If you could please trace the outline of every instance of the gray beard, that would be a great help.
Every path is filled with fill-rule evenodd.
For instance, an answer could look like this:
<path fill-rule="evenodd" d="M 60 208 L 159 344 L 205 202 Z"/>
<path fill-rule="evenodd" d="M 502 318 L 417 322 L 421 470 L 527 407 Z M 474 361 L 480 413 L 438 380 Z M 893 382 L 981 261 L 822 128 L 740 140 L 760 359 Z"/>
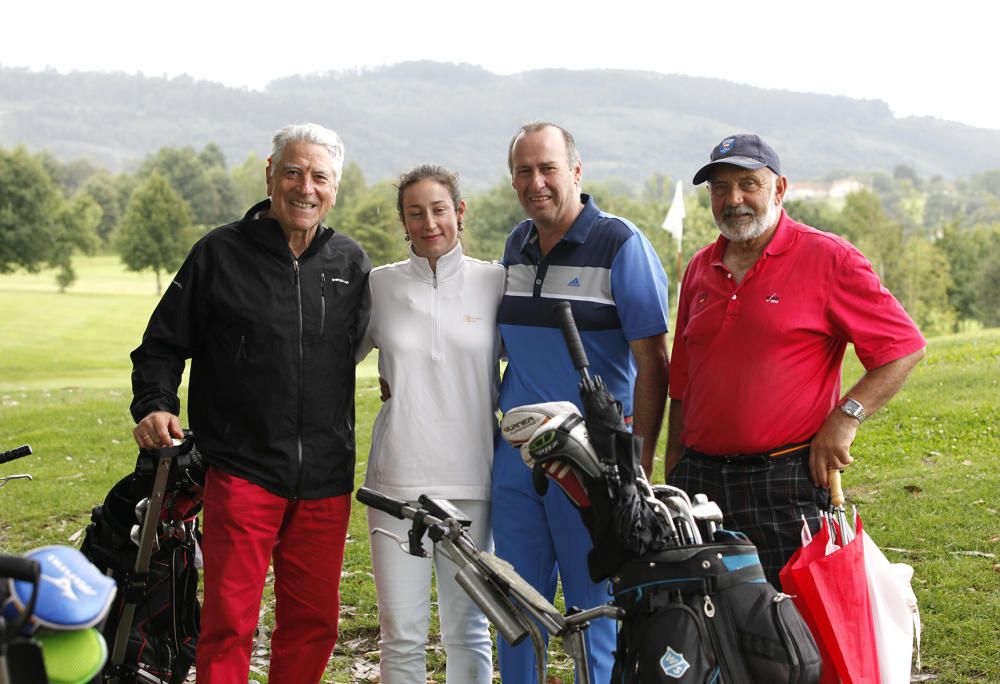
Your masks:
<path fill-rule="evenodd" d="M 732 242 L 745 242 L 753 240 L 759 237 L 776 224 L 780 217 L 780 207 L 774 203 L 774 190 L 772 190 L 764 215 L 756 214 L 746 208 L 733 212 L 727 217 L 725 211 L 722 220 L 715 221 L 721 234 Z M 752 215 L 753 217 L 750 223 L 744 226 L 732 227 L 728 225 L 727 219 L 745 215 Z"/>

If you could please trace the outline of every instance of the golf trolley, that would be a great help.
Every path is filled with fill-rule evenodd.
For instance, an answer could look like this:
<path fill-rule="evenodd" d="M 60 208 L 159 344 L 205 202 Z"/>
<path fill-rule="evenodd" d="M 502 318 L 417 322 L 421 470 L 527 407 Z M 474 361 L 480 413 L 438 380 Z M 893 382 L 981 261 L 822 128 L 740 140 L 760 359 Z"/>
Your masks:
<path fill-rule="evenodd" d="M 534 619 L 549 633 L 562 635 L 576 664 L 577 682 L 589 682 L 582 632 L 590 618 L 609 617 L 620 621 L 612 681 L 618 684 L 661 684 L 680 682 L 813 684 L 819 680 L 820 660 L 816 645 L 791 600 L 766 582 L 755 546 L 741 533 L 724 529 L 721 509 L 703 495 L 693 496 L 668 485 L 650 486 L 639 464 L 643 442 L 626 428 L 620 406 L 598 376 L 590 377 L 587 357 L 568 302 L 560 302 L 552 308 L 573 362 L 581 376 L 580 391 L 583 414 L 573 403 L 562 401 L 516 407 L 504 414 L 500 434 L 519 450 L 540 495 L 554 481 L 577 508 L 594 544 L 586 562 L 592 581 L 610 580 L 612 603 L 563 616 L 503 560 L 477 550 L 463 531 L 463 515 L 447 503 L 421 497 L 417 507 L 364 488 L 358 491 L 358 500 L 395 516 L 414 520 L 409 541 L 397 540 L 406 552 L 424 555 L 420 542 L 425 533 L 446 549 L 460 569 L 456 579 L 511 645 L 532 635 L 540 683 L 544 681 L 543 643 Z"/>
<path fill-rule="evenodd" d="M 584 635 L 591 620 L 599 618 L 619 619 L 624 612 L 609 604 L 581 611 L 570 611 L 566 616 L 515 572 L 509 563 L 491 553 L 480 550 L 466 531 L 471 521 L 449 501 L 421 496 L 415 505 L 363 487 L 357 491 L 357 501 L 400 519 L 413 520 L 407 541 L 378 527 L 372 532 L 393 538 L 405 552 L 422 558 L 428 555 L 422 544 L 426 534 L 458 568 L 456 581 L 482 611 L 508 643 L 515 646 L 530 636 L 535 652 L 536 672 L 539 684 L 545 683 L 544 661 L 545 645 L 541 630 L 562 638 L 564 648 L 573 660 L 577 684 L 591 684 Z"/>
<path fill-rule="evenodd" d="M 110 647 L 110 657 L 101 678 L 110 684 L 179 684 L 185 680 L 194 660 L 200 628 L 200 604 L 198 600 L 198 514 L 201 509 L 204 467 L 192 433 L 186 431 L 184 441 L 176 440 L 172 446 L 138 452 L 135 470 L 114 484 L 101 505 L 94 507 L 81 550 L 91 561 L 117 583 L 120 589 L 103 632 Z"/>

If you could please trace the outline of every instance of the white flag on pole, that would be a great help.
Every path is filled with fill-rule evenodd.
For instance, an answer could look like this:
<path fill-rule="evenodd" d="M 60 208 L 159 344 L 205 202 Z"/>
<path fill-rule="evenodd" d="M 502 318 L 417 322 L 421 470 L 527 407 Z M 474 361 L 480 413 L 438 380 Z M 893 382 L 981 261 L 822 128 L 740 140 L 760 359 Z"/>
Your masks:
<path fill-rule="evenodd" d="M 680 250 L 680 244 L 682 239 L 683 227 L 683 220 L 685 216 L 685 210 L 682 191 L 682 182 L 677 180 L 674 196 L 668 211 L 662 224 L 662 228 L 671 234 L 678 242 L 678 250 Z"/>

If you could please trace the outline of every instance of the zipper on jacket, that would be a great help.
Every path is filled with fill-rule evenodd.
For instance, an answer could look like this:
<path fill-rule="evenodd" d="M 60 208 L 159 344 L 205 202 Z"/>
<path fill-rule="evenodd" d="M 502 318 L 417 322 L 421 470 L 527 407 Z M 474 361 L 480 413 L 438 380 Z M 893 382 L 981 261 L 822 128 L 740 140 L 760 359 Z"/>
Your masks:
<path fill-rule="evenodd" d="M 293 267 L 297 300 L 298 326 L 298 401 L 296 423 L 296 442 L 298 466 L 298 474 L 292 498 L 300 499 L 303 477 L 303 457 L 302 434 L 303 425 L 304 383 L 303 321 L 302 294 L 299 263 L 298 259 L 293 259 Z"/>
<path fill-rule="evenodd" d="M 320 337 L 323 336 L 325 328 L 325 316 L 326 312 L 325 295 L 325 272 L 321 271 L 321 275 L 320 282 L 321 280 L 320 297 Z"/>
<path fill-rule="evenodd" d="M 431 344 L 431 358 L 436 361 L 441 360 L 440 339 L 439 308 L 439 297 L 438 280 L 435 272 L 432 276 L 431 311 L 431 333 L 432 337 Z"/>

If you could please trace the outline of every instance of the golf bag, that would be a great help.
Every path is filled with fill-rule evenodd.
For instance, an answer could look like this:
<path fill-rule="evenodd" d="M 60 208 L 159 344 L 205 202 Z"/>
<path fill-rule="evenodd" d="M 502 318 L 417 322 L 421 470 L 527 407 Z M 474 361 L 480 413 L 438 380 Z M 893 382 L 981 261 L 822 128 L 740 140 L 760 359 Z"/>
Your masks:
<path fill-rule="evenodd" d="M 135 471 L 114 485 L 101 505 L 94 508 L 81 550 L 92 562 L 118 582 L 119 592 L 103 631 L 112 652 L 103 678 L 131 684 L 181 684 L 192 666 L 199 634 L 200 606 L 197 596 L 200 534 L 196 515 L 200 510 L 204 471 L 191 435 L 179 446 L 152 451 L 140 450 Z"/>
<path fill-rule="evenodd" d="M 819 681 L 821 661 L 815 642 L 789 596 L 778 592 L 765 579 L 755 548 L 742 534 L 718 530 L 715 543 L 678 547 L 630 562 L 619 568 L 611 580 L 615 604 L 626 611 L 619 633 L 613 683 L 719 682 L 723 684 L 754 682 L 805 684 Z"/>

